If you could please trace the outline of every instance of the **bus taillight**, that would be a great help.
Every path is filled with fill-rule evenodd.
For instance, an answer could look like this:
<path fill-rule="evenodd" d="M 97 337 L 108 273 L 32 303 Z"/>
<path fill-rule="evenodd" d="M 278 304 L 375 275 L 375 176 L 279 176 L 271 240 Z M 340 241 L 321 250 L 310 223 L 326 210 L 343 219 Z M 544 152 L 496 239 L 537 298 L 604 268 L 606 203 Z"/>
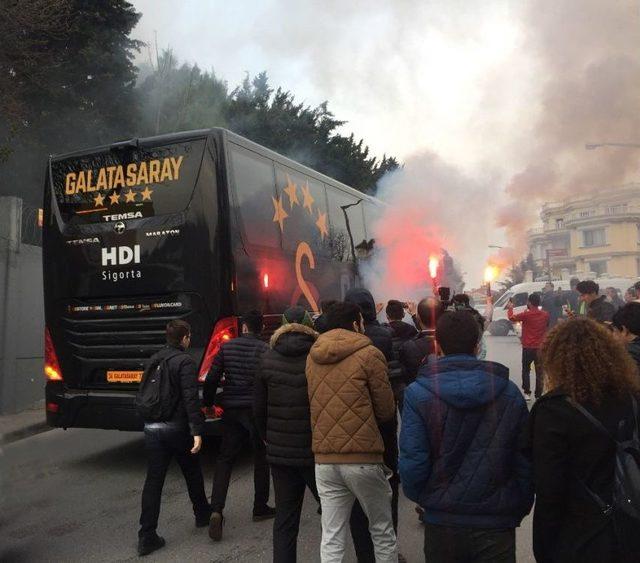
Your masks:
<path fill-rule="evenodd" d="M 223 343 L 238 336 L 237 320 L 234 316 L 222 319 L 217 322 L 213 331 L 200 367 L 198 378 L 200 382 L 204 381 L 208 372 L 211 367 L 213 360 Z"/>
<path fill-rule="evenodd" d="M 46 326 L 45 328 L 45 346 L 44 371 L 46 378 L 50 381 L 62 381 L 63 379 L 57 356 L 49 330 Z"/>

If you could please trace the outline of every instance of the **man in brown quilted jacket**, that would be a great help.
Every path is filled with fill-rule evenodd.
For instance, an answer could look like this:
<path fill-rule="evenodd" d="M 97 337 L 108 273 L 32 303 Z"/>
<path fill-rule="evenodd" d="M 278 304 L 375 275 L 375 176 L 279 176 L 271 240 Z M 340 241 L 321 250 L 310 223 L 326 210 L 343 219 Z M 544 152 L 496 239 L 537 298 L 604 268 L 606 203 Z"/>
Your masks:
<path fill-rule="evenodd" d="M 398 562 L 397 548 L 391 510 L 391 488 L 388 481 L 391 472 L 383 464 L 384 444 L 377 425 L 391 419 L 395 413 L 395 404 L 387 373 L 387 364 L 383 355 L 364 334 L 362 315 L 359 306 L 349 303 L 337 303 L 327 313 L 328 332 L 322 334 L 311 348 L 306 367 L 310 405 L 312 433 L 312 445 L 316 466 L 316 481 L 322 505 L 322 532 L 321 559 L 323 563 L 342 562 L 344 555 L 350 515 L 356 497 L 368 518 L 377 563 Z"/>

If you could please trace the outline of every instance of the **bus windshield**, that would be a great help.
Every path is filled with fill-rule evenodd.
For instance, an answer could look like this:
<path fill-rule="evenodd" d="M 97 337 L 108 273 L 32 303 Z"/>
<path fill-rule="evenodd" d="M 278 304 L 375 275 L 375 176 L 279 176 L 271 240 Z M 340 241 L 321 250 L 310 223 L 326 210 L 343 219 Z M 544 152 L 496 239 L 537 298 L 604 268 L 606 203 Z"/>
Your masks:
<path fill-rule="evenodd" d="M 205 139 L 193 141 L 157 146 L 107 150 L 84 156 L 64 158 L 52 161 L 51 168 L 52 189 L 63 221 L 74 224 L 86 224 L 125 218 L 140 218 L 179 212 L 187 207 L 191 199 L 203 155 Z"/>

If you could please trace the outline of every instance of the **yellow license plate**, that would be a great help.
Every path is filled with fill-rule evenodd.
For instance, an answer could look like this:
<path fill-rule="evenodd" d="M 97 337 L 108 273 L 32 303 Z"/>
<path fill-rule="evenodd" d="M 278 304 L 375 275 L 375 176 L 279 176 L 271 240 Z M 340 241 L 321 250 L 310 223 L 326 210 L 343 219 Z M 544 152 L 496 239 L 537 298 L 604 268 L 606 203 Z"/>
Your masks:
<path fill-rule="evenodd" d="M 141 382 L 143 371 L 107 371 L 107 381 L 111 383 L 137 383 Z"/>

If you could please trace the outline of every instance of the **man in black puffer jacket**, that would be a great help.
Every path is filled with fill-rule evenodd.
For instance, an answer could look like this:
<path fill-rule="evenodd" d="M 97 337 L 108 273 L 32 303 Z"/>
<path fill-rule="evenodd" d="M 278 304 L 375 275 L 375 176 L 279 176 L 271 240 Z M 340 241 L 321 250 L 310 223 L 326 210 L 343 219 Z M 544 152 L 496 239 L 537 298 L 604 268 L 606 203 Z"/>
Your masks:
<path fill-rule="evenodd" d="M 391 331 L 383 326 L 377 321 L 376 306 L 372 295 L 367 289 L 355 288 L 348 291 L 345 297 L 345 301 L 358 305 L 361 309 L 364 321 L 365 335 L 370 338 L 374 346 L 383 353 L 388 363 L 394 362 L 393 344 Z M 400 479 L 398 473 L 398 442 L 397 438 L 398 422 L 397 414 L 391 421 L 381 424 L 379 429 L 384 442 L 384 464 L 394 473 L 389 480 L 392 491 L 392 514 L 395 532 L 398 533 L 398 504 Z M 375 557 L 373 545 L 368 529 L 369 525 L 368 520 L 361 507 L 360 503 L 356 501 L 352 513 L 350 522 L 351 532 L 359 563 L 375 563 Z"/>
<path fill-rule="evenodd" d="M 271 467 L 275 493 L 276 513 L 273 530 L 273 561 L 277 563 L 295 563 L 297 559 L 297 540 L 301 512 L 306 486 L 318 500 L 318 495 L 315 480 L 314 456 L 311 449 L 311 435 L 310 412 L 305 369 L 308 354 L 318 335 L 313 329 L 310 315 L 301 307 L 293 307 L 285 311 L 281 327 L 272 336 L 269 350 L 263 355 L 260 372 L 257 377 L 254 398 L 254 414 L 261 437 L 267 444 L 267 459 Z"/>
<path fill-rule="evenodd" d="M 261 311 L 250 311 L 242 317 L 242 335 L 223 344 L 215 358 L 204 383 L 204 404 L 208 407 L 212 406 L 216 398 L 217 388 L 224 375 L 224 382 L 221 405 L 224 410 L 222 417 L 223 433 L 222 441 L 216 462 L 211 502 L 212 512 L 209 533 L 214 542 L 222 538 L 223 514 L 233 465 L 248 440 L 252 444 L 254 456 L 254 497 L 253 520 L 258 521 L 275 517 L 275 510 L 267 505 L 269 494 L 269 469 L 266 459 L 265 447 L 256 426 L 252 411 L 254 384 L 262 355 L 269 347 L 259 337 L 263 329 L 263 317 Z"/>

